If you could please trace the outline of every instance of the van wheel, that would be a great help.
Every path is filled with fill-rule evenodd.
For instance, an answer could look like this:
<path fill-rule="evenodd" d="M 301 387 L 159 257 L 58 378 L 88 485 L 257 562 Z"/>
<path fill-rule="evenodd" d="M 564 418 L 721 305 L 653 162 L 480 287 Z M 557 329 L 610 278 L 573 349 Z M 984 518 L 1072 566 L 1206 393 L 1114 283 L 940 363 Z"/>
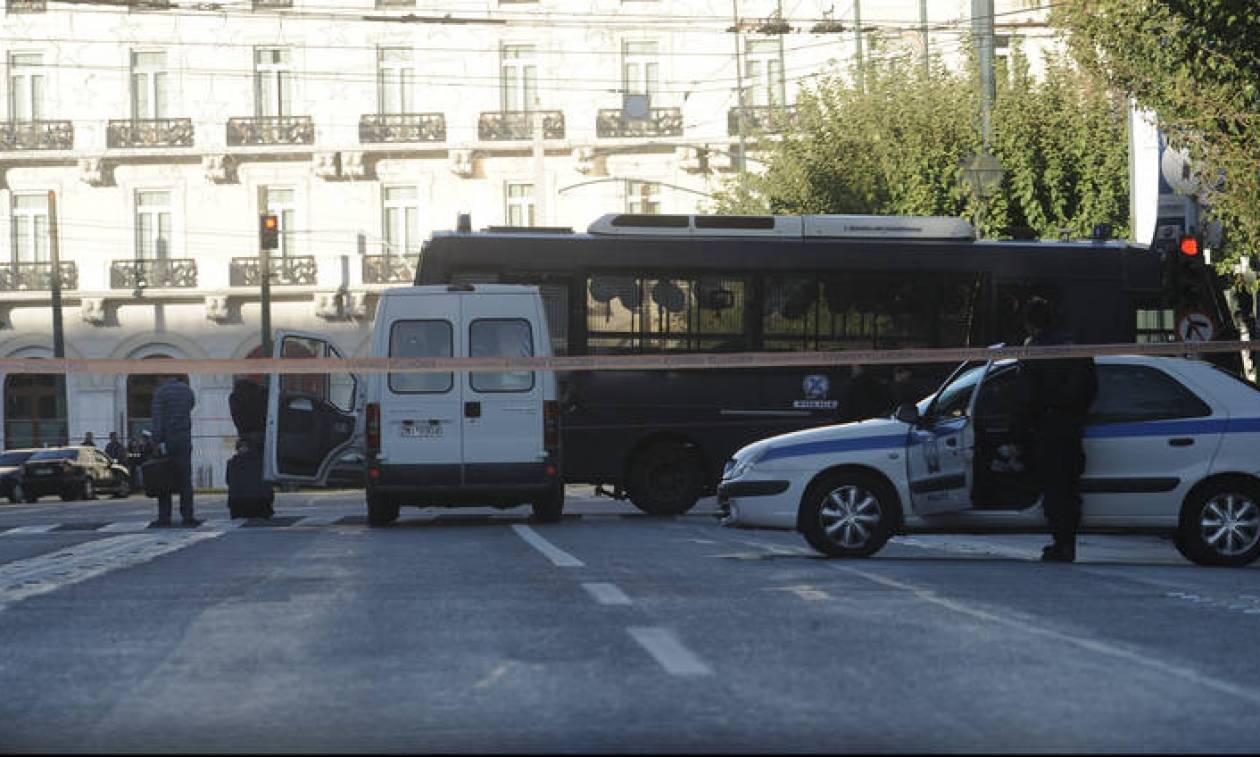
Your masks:
<path fill-rule="evenodd" d="M 678 442 L 663 442 L 654 444 L 637 454 L 632 460 L 627 478 L 627 491 L 633 504 L 648 515 L 669 516 L 685 513 L 694 506 L 700 495 L 703 486 L 704 472 L 699 454 L 692 448 Z"/>
<path fill-rule="evenodd" d="M 390 525 L 398 518 L 400 510 L 399 504 L 384 494 L 378 493 L 368 493 L 367 498 L 368 520 L 369 526 L 377 527 Z"/>
<path fill-rule="evenodd" d="M 1179 530 L 1173 542 L 1187 559 L 1202 565 L 1241 567 L 1254 562 L 1260 555 L 1260 485 L 1246 479 L 1236 478 L 1215 482 L 1192 493 L 1183 506 Z"/>
<path fill-rule="evenodd" d="M 555 487 L 545 495 L 531 503 L 532 513 L 535 520 L 545 523 L 559 522 L 562 518 L 565 494 L 563 484 Z"/>
<path fill-rule="evenodd" d="M 868 557 L 883 547 L 892 535 L 897 522 L 899 505 L 895 493 L 885 482 L 870 474 L 854 471 L 838 471 L 822 476 L 810 485 L 802 501 L 799 526 L 807 541 L 821 553 L 834 557 Z"/>

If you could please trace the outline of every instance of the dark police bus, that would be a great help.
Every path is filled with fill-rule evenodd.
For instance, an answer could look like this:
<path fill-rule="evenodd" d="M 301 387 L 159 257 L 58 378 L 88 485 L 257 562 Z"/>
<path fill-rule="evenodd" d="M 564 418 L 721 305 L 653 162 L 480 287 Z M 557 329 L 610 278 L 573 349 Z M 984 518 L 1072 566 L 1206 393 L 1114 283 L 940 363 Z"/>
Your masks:
<path fill-rule="evenodd" d="M 1020 311 L 1029 297 L 1044 296 L 1059 307 L 1064 325 L 1079 343 L 1122 343 L 1171 340 L 1177 309 L 1170 304 L 1161 254 L 1120 242 L 977 241 L 970 223 L 945 217 L 810 216 L 709 216 L 612 214 L 600 218 L 583 234 L 564 229 L 492 228 L 435 233 L 421 252 L 416 284 L 525 283 L 541 287 L 555 355 L 925 348 L 1020 344 L 1024 338 Z M 597 371 L 560 373 L 563 416 L 563 476 L 568 483 L 589 483 L 652 514 L 680 514 L 714 489 L 725 461 L 740 446 L 768 435 L 852 419 L 872 411 L 859 386 L 887 376 L 877 365 L 859 382 L 849 366 L 807 368 Z M 932 391 L 950 365 L 911 365 L 921 396 Z"/>

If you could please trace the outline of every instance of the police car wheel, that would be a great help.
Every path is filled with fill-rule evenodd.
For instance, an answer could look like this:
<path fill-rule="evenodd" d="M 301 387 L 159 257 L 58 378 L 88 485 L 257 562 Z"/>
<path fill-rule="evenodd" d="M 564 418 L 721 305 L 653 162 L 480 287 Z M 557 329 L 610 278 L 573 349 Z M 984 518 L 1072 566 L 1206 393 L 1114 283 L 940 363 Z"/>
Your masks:
<path fill-rule="evenodd" d="M 836 471 L 820 477 L 807 490 L 802 503 L 800 528 L 807 541 L 821 553 L 834 557 L 867 557 L 881 549 L 892 535 L 897 519 L 898 506 L 895 492 L 883 481 L 872 475 L 855 471 Z"/>
<path fill-rule="evenodd" d="M 1191 493 L 1183 506 L 1180 529 L 1173 542 L 1186 558 L 1201 565 L 1242 567 L 1254 562 L 1260 555 L 1260 486 L 1251 480 L 1230 478 L 1216 482 Z"/>
<path fill-rule="evenodd" d="M 399 517 L 400 508 L 399 504 L 384 494 L 378 493 L 368 493 L 367 498 L 368 520 L 369 526 L 386 526 L 391 524 Z"/>

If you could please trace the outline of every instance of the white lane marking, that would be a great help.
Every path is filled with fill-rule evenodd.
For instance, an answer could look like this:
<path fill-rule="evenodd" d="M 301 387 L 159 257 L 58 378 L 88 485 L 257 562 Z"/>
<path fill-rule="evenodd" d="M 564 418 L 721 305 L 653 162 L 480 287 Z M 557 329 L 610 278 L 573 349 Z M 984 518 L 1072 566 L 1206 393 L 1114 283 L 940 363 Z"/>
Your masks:
<path fill-rule="evenodd" d="M 97 530 L 101 532 L 138 532 L 148 529 L 148 521 L 124 521 L 120 522 L 109 523 Z"/>
<path fill-rule="evenodd" d="M 525 541 L 545 556 L 557 567 L 583 567 L 584 563 L 573 556 L 553 545 L 528 526 L 522 525 L 512 525 L 511 528 Z"/>
<path fill-rule="evenodd" d="M 292 527 L 307 526 L 328 526 L 344 517 L 340 514 L 333 514 L 331 515 L 317 515 L 307 516 L 293 523 Z"/>
<path fill-rule="evenodd" d="M 46 533 L 51 531 L 62 524 L 44 524 L 38 525 L 23 526 L 5 531 L 3 535 L 24 534 Z"/>
<path fill-rule="evenodd" d="M 195 530 L 200 532 L 211 531 L 219 531 L 239 528 L 245 524 L 246 520 L 242 518 L 234 520 L 208 519 L 200 526 Z"/>
<path fill-rule="evenodd" d="M 619 587 L 611 583 L 594 582 L 592 583 L 582 583 L 583 588 L 599 603 L 605 605 L 629 605 L 633 602 Z"/>
<path fill-rule="evenodd" d="M 222 532 L 198 532 L 194 530 L 156 534 L 130 534 L 111 537 L 69 547 L 34 557 L 0 565 L 0 609 L 29 597 L 53 591 L 59 588 L 84 581 L 114 570 L 147 562 L 159 556 L 185 548 L 203 540 L 220 536 Z"/>
<path fill-rule="evenodd" d="M 1080 637 L 1027 623 L 969 606 L 959 601 L 941 597 L 931 590 L 847 566 L 831 565 L 834 569 L 855 575 L 877 584 L 911 593 L 918 599 L 973 618 L 1005 626 L 1033 635 L 1049 638 L 1103 655 L 1124 660 L 1213 690 L 1219 693 L 1237 697 L 1255 704 L 1260 704 L 1260 692 L 1202 674 L 1188 668 L 1167 663 L 1135 651 L 1104 642 Z"/>
<path fill-rule="evenodd" d="M 628 627 L 627 631 L 669 674 L 681 676 L 699 676 L 710 675 L 714 672 L 706 663 L 684 646 L 669 629 L 658 627 Z"/>
<path fill-rule="evenodd" d="M 809 601 L 819 601 L 831 599 L 831 596 L 824 590 L 818 589 L 809 585 L 801 585 L 797 586 L 773 587 L 764 590 L 767 591 L 780 591 L 792 593 L 804 600 Z"/>

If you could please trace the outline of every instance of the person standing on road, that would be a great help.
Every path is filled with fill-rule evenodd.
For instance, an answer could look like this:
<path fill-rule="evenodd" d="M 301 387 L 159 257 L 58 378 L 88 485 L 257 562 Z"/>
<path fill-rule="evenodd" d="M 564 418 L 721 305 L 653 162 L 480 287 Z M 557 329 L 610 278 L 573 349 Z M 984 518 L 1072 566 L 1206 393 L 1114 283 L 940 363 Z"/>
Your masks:
<path fill-rule="evenodd" d="M 891 401 L 891 396 L 887 385 L 876 376 L 872 374 L 863 365 L 855 364 L 851 366 L 851 376 L 847 386 L 845 406 L 841 409 L 848 414 L 849 420 L 862 420 L 881 416 L 887 412 Z"/>
<path fill-rule="evenodd" d="M 81 443 L 81 446 L 95 447 L 93 435 L 92 431 L 87 431 L 84 438 Z"/>
<path fill-rule="evenodd" d="M 117 463 L 121 463 L 125 462 L 126 456 L 126 451 L 119 439 L 117 432 L 111 431 L 109 435 L 109 440 L 105 448 L 105 454 L 113 461 Z"/>
<path fill-rule="evenodd" d="M 202 522 L 194 517 L 191 462 L 192 452 L 192 429 L 191 412 L 195 404 L 195 396 L 190 387 L 180 379 L 172 377 L 154 393 L 151 407 L 152 435 L 159 453 L 170 457 L 176 466 L 180 497 L 180 511 L 183 526 L 196 527 Z M 155 527 L 171 526 L 172 504 L 172 494 L 168 492 L 158 496 L 158 518 L 149 525 Z"/>
<path fill-rule="evenodd" d="M 1075 558 L 1076 536 L 1081 516 L 1080 478 L 1084 470 L 1083 432 L 1088 413 L 1097 391 L 1097 379 L 1093 357 L 1028 360 L 1026 365 L 1031 401 L 1033 456 L 1043 497 L 1043 507 L 1053 538 L 1052 543 L 1043 549 L 1042 560 L 1050 562 L 1073 562 Z M 1038 346 L 1071 344 L 1066 334 L 1056 327 L 1052 305 L 1042 297 L 1032 297 L 1025 306 L 1026 346 Z"/>

